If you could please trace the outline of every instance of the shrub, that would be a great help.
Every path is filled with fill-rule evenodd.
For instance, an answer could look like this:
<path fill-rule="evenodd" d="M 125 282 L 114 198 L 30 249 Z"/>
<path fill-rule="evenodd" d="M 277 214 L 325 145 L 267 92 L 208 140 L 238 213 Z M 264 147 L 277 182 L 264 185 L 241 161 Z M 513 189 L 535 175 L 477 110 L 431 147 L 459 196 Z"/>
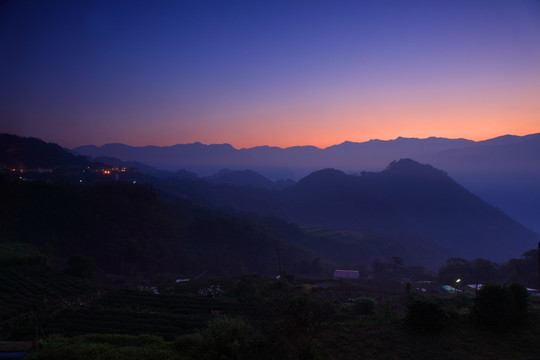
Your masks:
<path fill-rule="evenodd" d="M 431 300 L 424 298 L 414 298 L 407 304 L 407 313 L 405 321 L 406 321 L 407 325 L 414 329 L 421 331 L 439 331 L 443 329 L 447 321 L 447 317 L 445 312 L 441 305 Z"/>
<path fill-rule="evenodd" d="M 96 343 L 112 345 L 117 346 L 131 347 L 156 346 L 163 346 L 163 339 L 157 336 L 143 334 L 136 336 L 131 335 L 115 334 L 91 334 L 89 335 L 84 335 L 79 337 L 81 342 L 92 343 Z"/>
<path fill-rule="evenodd" d="M 208 359 L 247 359 L 256 358 L 256 333 L 254 328 L 241 319 L 218 317 L 210 322 L 206 328 L 201 332 L 202 340 L 202 345 Z"/>
<path fill-rule="evenodd" d="M 496 284 L 485 284 L 478 292 L 473 306 L 472 313 L 473 320 L 482 325 L 498 329 L 506 329 L 525 324 L 527 320 L 528 312 L 528 292 L 522 284 L 514 283 L 507 286 Z"/>
<path fill-rule="evenodd" d="M 351 313 L 355 314 L 364 315 L 369 315 L 374 313 L 376 308 L 376 302 L 373 298 L 369 297 L 361 297 L 355 299 L 350 309 Z"/>
<path fill-rule="evenodd" d="M 281 279 L 274 280 L 267 283 L 263 286 L 264 290 L 269 291 L 281 291 L 290 289 L 291 287 L 290 283 L 285 279 L 283 278 L 279 278 Z"/>
<path fill-rule="evenodd" d="M 235 297 L 239 300 L 243 302 L 257 302 L 257 300 L 260 300 L 260 291 L 259 287 L 260 283 L 260 277 L 256 274 L 248 274 L 244 275 L 237 280 L 229 294 Z"/>
<path fill-rule="evenodd" d="M 195 357 L 204 351 L 203 342 L 203 337 L 199 334 L 188 334 L 177 337 L 171 344 L 170 347 L 184 356 L 188 356 Z"/>
<path fill-rule="evenodd" d="M 460 308 L 469 308 L 472 304 L 472 297 L 462 293 L 458 293 L 450 298 L 449 304 L 459 309 Z"/>
<path fill-rule="evenodd" d="M 91 360 L 95 359 L 108 360 L 139 360 L 180 359 L 173 350 L 168 348 L 161 338 L 149 335 L 130 336 L 130 335 L 105 334 L 103 335 L 86 335 L 69 338 L 58 336 L 50 336 L 42 341 L 43 348 L 38 351 L 31 352 L 24 357 L 34 360 L 54 360 L 58 359 L 75 360 Z"/>
<path fill-rule="evenodd" d="M 508 287 L 510 291 L 512 301 L 511 306 L 512 306 L 511 311 L 515 325 L 522 325 L 526 323 L 528 318 L 529 304 L 529 294 L 526 287 L 522 284 L 518 283 L 511 283 Z"/>

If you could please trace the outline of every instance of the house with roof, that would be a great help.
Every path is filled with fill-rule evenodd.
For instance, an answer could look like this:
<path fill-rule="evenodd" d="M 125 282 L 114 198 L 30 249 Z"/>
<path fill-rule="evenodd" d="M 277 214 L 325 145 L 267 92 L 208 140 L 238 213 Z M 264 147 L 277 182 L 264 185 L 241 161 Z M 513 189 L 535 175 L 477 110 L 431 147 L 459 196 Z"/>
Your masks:
<path fill-rule="evenodd" d="M 333 274 L 333 278 L 336 279 L 350 279 L 357 280 L 360 278 L 359 271 L 353 270 L 335 270 Z"/>

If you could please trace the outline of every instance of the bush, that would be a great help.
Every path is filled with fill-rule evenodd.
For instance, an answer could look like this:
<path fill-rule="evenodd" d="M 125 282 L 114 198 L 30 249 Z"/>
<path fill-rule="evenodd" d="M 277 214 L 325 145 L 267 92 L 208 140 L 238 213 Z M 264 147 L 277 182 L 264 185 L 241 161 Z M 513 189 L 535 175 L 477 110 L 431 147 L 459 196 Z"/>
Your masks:
<path fill-rule="evenodd" d="M 412 328 L 421 331 L 439 331 L 443 329 L 447 321 L 447 317 L 445 312 L 441 305 L 431 300 L 424 298 L 414 298 L 408 303 L 407 307 L 406 324 Z"/>
<path fill-rule="evenodd" d="M 183 356 L 189 356 L 195 358 L 201 354 L 204 350 L 203 343 L 203 337 L 199 334 L 187 334 L 178 337 L 171 343 L 170 347 L 174 350 L 178 352 Z"/>
<path fill-rule="evenodd" d="M 515 324 L 517 325 L 521 325 L 526 323 L 528 318 L 529 306 L 529 294 L 526 287 L 522 284 L 518 283 L 513 283 L 509 285 L 509 289 L 511 294 L 512 302 L 512 308 L 511 310 Z"/>
<path fill-rule="evenodd" d="M 462 293 L 458 293 L 449 298 L 448 299 L 448 305 L 455 307 L 456 309 L 469 308 L 470 308 L 473 302 L 471 297 L 467 295 Z"/>
<path fill-rule="evenodd" d="M 229 294 L 236 298 L 242 302 L 257 302 L 260 298 L 260 288 L 259 290 L 261 279 L 257 274 L 248 274 L 240 277 L 235 283 Z"/>
<path fill-rule="evenodd" d="M 31 352 L 25 356 L 25 359 L 38 360 L 54 360 L 58 359 L 75 360 L 91 360 L 95 359 L 108 360 L 140 360 L 176 359 L 180 360 L 179 356 L 171 349 L 167 348 L 166 344 L 161 338 L 149 335 L 130 336 L 130 335 L 105 334 L 103 335 L 86 335 L 69 338 L 58 336 L 50 336 L 42 341 L 42 350 Z"/>
<path fill-rule="evenodd" d="M 115 334 L 92 334 L 88 335 L 84 335 L 79 337 L 81 342 L 90 343 L 97 343 L 111 345 L 115 346 L 130 347 L 135 347 L 154 346 L 163 347 L 164 343 L 163 339 L 157 336 L 151 335 L 143 334 L 136 336 L 131 335 Z"/>
<path fill-rule="evenodd" d="M 492 328 L 501 329 L 501 330 L 523 325 L 526 323 L 528 316 L 528 309 L 529 305 L 528 300 L 529 295 L 526 288 L 522 284 L 514 283 L 507 286 L 496 284 L 486 284 L 479 290 L 473 306 L 472 313 L 473 319 L 478 323 Z"/>
<path fill-rule="evenodd" d="M 374 313 L 376 308 L 376 302 L 373 298 L 369 297 L 361 297 L 355 299 L 350 309 L 351 313 L 355 314 L 364 315 L 369 315 Z"/>
<path fill-rule="evenodd" d="M 249 359 L 256 358 L 256 333 L 254 328 L 241 319 L 228 318 L 224 317 L 218 317 L 210 322 L 206 328 L 201 332 L 202 342 L 202 346 L 206 354 L 204 358 L 213 359 Z"/>
<path fill-rule="evenodd" d="M 274 280 L 267 283 L 263 286 L 264 290 L 269 291 L 282 291 L 290 289 L 291 287 L 290 283 L 285 279 L 283 278 L 279 278 L 281 279 Z"/>

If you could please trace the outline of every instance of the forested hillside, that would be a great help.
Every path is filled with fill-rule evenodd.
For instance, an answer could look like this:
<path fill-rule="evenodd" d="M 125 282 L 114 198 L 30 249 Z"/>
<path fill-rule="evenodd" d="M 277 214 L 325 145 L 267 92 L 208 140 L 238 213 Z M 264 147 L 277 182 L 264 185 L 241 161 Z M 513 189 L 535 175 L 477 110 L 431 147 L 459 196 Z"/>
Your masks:
<path fill-rule="evenodd" d="M 500 210 L 489 205 L 461 186 L 442 171 L 409 159 L 391 162 L 386 170 L 377 173 L 365 172 L 359 175 L 350 175 L 335 169 L 327 169 L 314 172 L 297 183 L 280 191 L 207 183 L 202 181 L 173 179 L 158 185 L 172 193 L 189 198 L 198 203 L 219 208 L 258 213 L 262 215 L 273 214 L 300 225 L 334 229 L 351 230 L 397 236 L 404 238 L 422 238 L 426 240 L 424 245 L 434 251 L 433 243 L 440 248 L 447 249 L 454 256 L 471 258 L 482 257 L 500 261 L 506 260 L 510 256 L 517 256 L 535 246 L 540 236 L 515 221 Z"/>
<path fill-rule="evenodd" d="M 249 272 L 278 273 L 277 239 L 264 232 L 255 221 L 192 205 L 185 201 L 163 201 L 152 188 L 129 183 L 114 182 L 79 188 L 36 182 L 14 181 L 1 176 L 0 181 L 0 195 L 3 200 L 0 205 L 0 229 L 3 239 L 28 243 L 38 247 L 51 246 L 56 255 L 65 257 L 79 253 L 92 257 L 98 265 L 110 272 L 131 275 L 141 272 L 171 272 L 183 274 L 193 274 L 206 270 L 215 275 Z M 281 243 L 283 266 L 293 270 L 301 260 L 310 263 L 315 257 L 306 251 Z"/>

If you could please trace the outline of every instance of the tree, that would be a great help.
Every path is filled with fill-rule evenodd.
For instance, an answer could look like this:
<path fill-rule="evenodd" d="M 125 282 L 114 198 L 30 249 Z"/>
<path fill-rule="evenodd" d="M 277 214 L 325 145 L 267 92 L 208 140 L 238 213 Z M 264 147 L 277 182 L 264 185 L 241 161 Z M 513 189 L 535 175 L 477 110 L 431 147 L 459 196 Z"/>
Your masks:
<path fill-rule="evenodd" d="M 407 305 L 407 314 L 405 320 L 406 324 L 412 328 L 421 331 L 429 332 L 442 330 L 447 322 L 447 316 L 442 306 L 438 303 L 432 300 L 422 297 L 413 297 Z"/>
<path fill-rule="evenodd" d="M 319 358 L 315 345 L 317 341 L 330 326 L 330 315 L 334 310 L 332 303 L 315 300 L 308 296 L 302 295 L 291 299 L 283 304 L 281 315 L 282 320 L 276 323 L 273 329 L 273 336 L 280 349 L 294 354 L 296 359 L 308 359 Z"/>
<path fill-rule="evenodd" d="M 453 284 L 458 278 L 465 282 L 469 283 L 473 283 L 475 280 L 475 276 L 474 267 L 472 263 L 464 259 L 460 258 L 449 258 L 443 266 L 439 270 L 439 281 L 443 283 L 449 284 Z"/>
<path fill-rule="evenodd" d="M 533 249 L 524 253 L 520 259 L 511 259 L 506 263 L 501 266 L 501 273 L 503 274 L 507 281 L 522 283 L 530 287 L 536 288 L 538 285 L 538 250 Z"/>
<path fill-rule="evenodd" d="M 394 265 L 398 266 L 402 266 L 404 263 L 403 259 L 401 257 L 393 256 L 390 259 Z"/>
<path fill-rule="evenodd" d="M 395 256 L 394 256 L 390 258 L 392 267 L 392 272 L 393 272 L 395 276 L 397 276 L 400 269 L 404 262 L 401 257 Z"/>
<path fill-rule="evenodd" d="M 473 265 L 475 274 L 475 278 L 474 283 L 484 283 L 488 282 L 490 283 L 494 283 L 502 280 L 503 276 L 501 275 L 500 266 L 485 259 L 478 258 L 473 261 Z"/>
<path fill-rule="evenodd" d="M 528 294 L 527 289 L 521 284 L 513 283 L 508 286 L 497 284 L 486 284 L 479 290 L 475 299 L 471 315 L 475 321 L 482 325 L 501 330 L 505 330 L 509 328 L 525 324 L 528 316 Z"/>

